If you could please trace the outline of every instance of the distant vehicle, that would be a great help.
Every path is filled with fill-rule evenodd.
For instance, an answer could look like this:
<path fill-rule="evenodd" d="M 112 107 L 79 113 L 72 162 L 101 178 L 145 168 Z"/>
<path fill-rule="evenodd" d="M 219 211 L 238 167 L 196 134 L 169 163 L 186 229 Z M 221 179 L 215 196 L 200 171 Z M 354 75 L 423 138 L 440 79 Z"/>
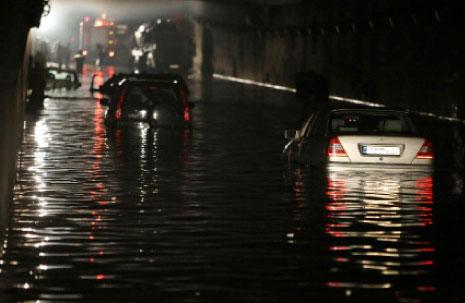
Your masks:
<path fill-rule="evenodd" d="M 194 105 L 188 101 L 188 94 L 185 87 L 178 80 L 170 78 L 164 78 L 164 75 L 145 75 L 145 77 L 138 75 L 127 75 L 121 74 L 114 77 L 111 81 L 107 81 L 108 87 L 102 86 L 103 92 L 109 96 L 109 106 L 105 115 L 105 123 L 109 126 L 117 126 L 131 121 L 146 122 L 152 127 L 161 127 L 174 128 L 189 125 L 191 120 L 191 109 Z"/>
<path fill-rule="evenodd" d="M 79 47 L 82 51 L 82 55 L 86 57 L 86 62 L 94 62 L 98 66 L 103 66 L 108 63 L 115 64 L 115 62 L 120 64 L 126 61 L 125 56 L 126 58 L 129 51 L 129 43 L 128 26 L 114 21 L 113 19 L 105 14 L 103 14 L 97 18 L 93 18 L 89 16 L 85 16 L 79 24 Z"/>
<path fill-rule="evenodd" d="M 286 131 L 284 136 L 287 142 L 282 153 L 283 158 L 291 161 L 315 166 L 324 165 L 330 170 L 347 169 L 377 169 L 392 168 L 403 169 L 407 168 L 432 169 L 434 155 L 432 143 L 428 139 L 418 136 L 416 128 L 406 111 L 382 108 L 353 107 L 355 108 L 338 108 L 323 110 L 309 115 L 300 129 L 293 131 Z"/>
<path fill-rule="evenodd" d="M 193 24 L 186 18 L 177 17 L 173 19 L 167 18 L 159 18 L 154 21 L 140 25 L 134 34 L 135 45 L 132 51 L 133 60 L 135 64 L 135 70 L 138 72 L 173 73 L 181 74 L 182 76 L 187 77 L 193 62 L 194 52 L 193 31 Z"/>
<path fill-rule="evenodd" d="M 46 68 L 46 89 L 57 89 L 64 88 L 68 90 L 80 88 L 81 84 L 77 74 L 74 70 L 68 69 L 61 69 L 57 67 L 52 67 L 50 66 Z"/>

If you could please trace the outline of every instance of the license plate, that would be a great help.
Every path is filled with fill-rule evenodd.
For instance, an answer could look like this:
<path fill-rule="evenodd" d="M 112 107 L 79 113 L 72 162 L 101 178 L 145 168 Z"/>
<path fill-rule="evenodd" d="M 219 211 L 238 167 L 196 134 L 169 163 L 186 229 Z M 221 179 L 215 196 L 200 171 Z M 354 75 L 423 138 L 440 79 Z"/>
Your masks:
<path fill-rule="evenodd" d="M 365 155 L 375 155 L 394 156 L 399 156 L 400 154 L 400 147 L 396 146 L 387 146 L 369 145 L 366 145 L 362 146 L 362 153 Z"/>

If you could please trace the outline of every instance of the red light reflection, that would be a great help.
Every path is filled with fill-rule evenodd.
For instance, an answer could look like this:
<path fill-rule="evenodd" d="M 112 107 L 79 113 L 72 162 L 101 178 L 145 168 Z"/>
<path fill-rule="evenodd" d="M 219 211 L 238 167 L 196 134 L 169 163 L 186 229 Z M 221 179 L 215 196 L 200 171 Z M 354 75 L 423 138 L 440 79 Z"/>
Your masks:
<path fill-rule="evenodd" d="M 104 111 L 102 106 L 99 102 L 95 103 L 95 108 L 93 120 L 94 126 L 94 144 L 92 148 L 93 162 L 91 166 L 92 170 L 93 179 L 98 181 L 101 177 L 101 163 L 105 150 L 105 139 L 106 137 L 104 125 Z M 88 192 L 93 201 L 99 206 L 104 206 L 108 204 L 108 198 L 105 197 L 106 187 L 104 182 L 95 182 L 95 187 Z M 92 210 L 90 213 L 92 217 L 88 239 L 92 241 L 95 240 L 96 231 L 99 230 L 103 217 L 100 210 Z M 88 262 L 92 264 L 95 263 L 96 256 L 92 256 L 88 258 Z M 103 275 L 97 275 L 97 279 L 103 279 L 106 277 Z M 103 256 L 103 249 L 101 249 L 102 254 Z"/>
<path fill-rule="evenodd" d="M 415 185 L 417 195 L 416 198 L 417 201 L 421 201 L 426 204 L 432 204 L 433 198 L 433 178 L 430 176 L 422 178 L 416 180 Z"/>
<path fill-rule="evenodd" d="M 436 290 L 437 289 L 433 286 L 421 286 L 417 287 L 417 290 L 421 292 L 435 292 Z"/>
<path fill-rule="evenodd" d="M 102 280 L 106 279 L 106 276 L 103 274 L 97 274 L 95 279 L 98 280 Z"/>
<path fill-rule="evenodd" d="M 432 216 L 432 208 L 434 196 L 433 189 L 433 179 L 430 175 L 416 180 L 415 184 L 416 194 L 417 194 L 415 199 L 419 205 L 415 208 L 422 213 L 421 218 L 421 226 L 428 226 L 433 223 Z"/>
<path fill-rule="evenodd" d="M 434 201 L 432 176 L 424 174 L 394 174 L 390 175 L 362 173 L 332 172 L 328 174 L 328 185 L 326 193 L 328 199 L 325 232 L 330 238 L 328 249 L 332 261 L 331 276 L 326 284 L 330 288 L 398 288 L 395 283 L 373 284 L 375 274 L 390 282 L 389 277 L 415 274 L 420 276 L 433 270 L 435 265 L 434 256 L 436 250 L 426 229 L 433 223 L 432 214 Z M 413 284 L 412 288 L 418 292 L 433 292 L 437 289 L 432 286 L 420 286 Z M 353 274 L 357 267 L 361 274 Z M 352 282 L 350 275 L 357 277 Z"/>

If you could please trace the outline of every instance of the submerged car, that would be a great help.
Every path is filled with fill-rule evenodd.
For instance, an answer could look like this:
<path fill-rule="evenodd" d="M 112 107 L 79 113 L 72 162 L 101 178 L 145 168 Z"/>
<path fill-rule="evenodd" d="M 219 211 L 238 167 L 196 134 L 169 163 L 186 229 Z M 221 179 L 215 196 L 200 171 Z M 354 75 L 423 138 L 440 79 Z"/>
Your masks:
<path fill-rule="evenodd" d="M 329 169 L 362 169 L 395 168 L 402 169 L 409 168 L 432 169 L 434 157 L 433 147 L 431 141 L 417 134 L 417 130 L 407 111 L 383 108 L 354 107 L 354 108 L 331 108 L 310 114 L 303 124 L 301 128 L 293 132 L 285 131 L 285 137 L 288 141 L 285 145 L 282 156 L 289 161 L 315 166 L 325 165 Z"/>
<path fill-rule="evenodd" d="M 77 74 L 74 70 L 58 68 L 59 67 L 48 66 L 46 72 L 46 89 L 59 89 L 64 88 L 68 90 L 80 88 L 81 84 L 79 78 Z"/>
<path fill-rule="evenodd" d="M 104 95 L 111 97 L 115 93 L 117 93 L 120 85 L 126 81 L 142 80 L 158 82 L 166 82 L 174 84 L 180 91 L 187 96 L 189 95 L 189 91 L 186 83 L 181 75 L 175 74 L 163 73 L 159 74 L 147 73 L 119 73 L 112 75 L 109 79 L 105 80 L 103 84 L 96 88 L 94 83 L 96 78 L 97 74 L 93 74 L 90 90 L 92 92 L 99 92 Z"/>
<path fill-rule="evenodd" d="M 123 77 L 112 89 L 112 93 L 110 94 L 109 105 L 105 115 L 105 123 L 109 126 L 114 126 L 133 121 L 148 123 L 152 127 L 164 127 L 173 128 L 181 126 L 189 125 L 190 121 L 192 105 L 187 101 L 187 95 L 184 90 L 180 88 L 177 81 L 160 79 L 151 79 L 136 77 Z"/>

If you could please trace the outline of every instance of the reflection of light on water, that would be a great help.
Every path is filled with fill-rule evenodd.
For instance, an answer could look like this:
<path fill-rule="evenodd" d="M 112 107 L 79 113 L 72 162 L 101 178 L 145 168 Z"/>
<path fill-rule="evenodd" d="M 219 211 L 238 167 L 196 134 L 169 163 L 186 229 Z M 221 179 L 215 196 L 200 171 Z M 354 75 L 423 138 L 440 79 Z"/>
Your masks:
<path fill-rule="evenodd" d="M 92 150 L 93 159 L 92 168 L 93 181 L 99 180 L 102 173 L 101 168 L 101 164 L 106 149 L 105 140 L 105 129 L 103 123 L 104 123 L 103 108 L 100 103 L 96 103 L 95 106 L 93 121 L 94 125 L 94 142 Z M 95 182 L 94 187 L 89 191 L 89 195 L 96 204 L 101 207 L 107 206 L 110 202 L 107 196 L 106 198 L 107 190 L 104 182 Z M 91 217 L 89 229 L 88 240 L 95 240 L 97 230 L 101 228 L 101 221 L 103 220 L 101 210 L 92 210 L 90 213 Z M 95 256 L 91 256 L 87 259 L 89 263 L 95 263 Z M 101 249 L 102 253 L 103 256 L 103 249 Z"/>
<path fill-rule="evenodd" d="M 48 270 L 48 266 L 43 264 L 39 265 L 37 268 L 40 270 Z"/>
<path fill-rule="evenodd" d="M 152 156 L 155 163 L 156 164 L 158 160 L 159 144 L 159 131 L 158 130 L 153 132 L 153 137 L 152 149 L 154 153 Z M 158 194 L 159 192 L 159 173 L 158 175 L 159 170 L 157 166 L 155 165 L 156 166 L 152 168 L 153 173 L 152 176 L 153 176 L 151 181 L 153 186 L 152 194 Z"/>
<path fill-rule="evenodd" d="M 139 160 L 140 165 L 139 174 L 140 182 L 139 186 L 140 196 L 140 204 L 143 204 L 145 201 L 145 197 L 147 193 L 144 187 L 144 179 L 145 167 L 147 163 L 148 159 L 147 158 L 147 136 L 149 128 L 147 124 L 143 123 L 138 123 L 138 127 L 140 131 L 141 144 L 139 153 L 140 155 L 140 162 Z"/>
<path fill-rule="evenodd" d="M 34 165 L 29 168 L 30 171 L 35 171 L 36 173 L 34 177 L 36 181 L 36 186 L 43 189 L 45 185 L 42 180 L 43 179 L 38 169 L 43 167 L 45 164 L 45 159 L 47 155 L 47 151 L 45 149 L 49 146 L 48 129 L 45 120 L 41 120 L 36 123 L 34 130 L 34 138 L 36 145 L 33 155 L 34 155 Z"/>
<path fill-rule="evenodd" d="M 328 282 L 326 285 L 330 287 L 339 288 L 354 288 L 373 289 L 387 289 L 392 287 L 393 286 L 389 283 L 377 284 L 360 284 L 356 283 L 340 282 Z"/>
<path fill-rule="evenodd" d="M 44 179 L 47 177 L 47 173 L 43 169 L 46 163 L 46 158 L 48 153 L 47 149 L 49 145 L 50 138 L 49 129 L 46 123 L 46 120 L 40 120 L 36 122 L 34 129 L 34 133 L 35 149 L 33 154 L 34 164 L 27 170 L 34 172 L 33 178 L 35 182 L 35 187 L 38 192 L 45 192 L 47 187 Z M 48 213 L 41 207 L 38 212 L 39 212 L 39 217 L 44 216 Z M 41 198 L 38 198 L 39 202 L 42 203 Z"/>
<path fill-rule="evenodd" d="M 140 151 L 140 161 L 142 166 L 143 164 L 143 163 L 146 159 L 147 135 L 147 134 L 149 127 L 144 123 L 138 123 L 138 127 L 140 131 L 141 144 Z M 143 169 L 143 167 L 140 168 Z"/>
<path fill-rule="evenodd" d="M 387 280 L 382 284 L 373 283 L 373 273 L 377 273 L 380 277 L 403 276 L 424 275 L 431 271 L 433 264 L 432 255 L 435 251 L 433 244 L 420 230 L 432 224 L 433 178 L 426 173 L 397 174 L 355 173 L 333 172 L 328 174 L 328 184 L 327 195 L 329 199 L 326 209 L 328 210 L 326 232 L 332 239 L 332 243 L 329 247 L 334 265 L 330 272 L 341 274 L 325 284 L 333 288 L 361 289 L 368 288 L 396 288 L 396 285 Z M 353 269 L 359 267 L 360 273 L 354 275 L 358 282 L 352 282 L 349 274 L 343 274 L 345 270 L 349 270 L 353 275 Z M 434 291 L 434 287 L 421 285 L 417 287 L 427 287 L 430 291 Z M 371 273 L 364 281 L 364 275 Z"/>
<path fill-rule="evenodd" d="M 36 123 L 34 130 L 34 138 L 38 148 L 43 148 L 48 147 L 48 132 L 49 130 L 47 125 L 46 124 L 45 120 L 41 120 L 37 122 Z"/>
<path fill-rule="evenodd" d="M 431 176 L 427 176 L 419 179 L 414 182 L 416 182 L 415 186 L 417 195 L 416 198 L 417 201 L 420 201 L 425 204 L 433 204 L 433 180 Z"/>
<path fill-rule="evenodd" d="M 103 72 L 101 71 L 96 71 L 93 76 L 93 85 L 94 89 L 98 89 L 101 85 L 103 85 L 105 81 Z M 96 92 L 94 96 L 98 99 L 102 99 L 104 96 L 100 92 Z"/>

